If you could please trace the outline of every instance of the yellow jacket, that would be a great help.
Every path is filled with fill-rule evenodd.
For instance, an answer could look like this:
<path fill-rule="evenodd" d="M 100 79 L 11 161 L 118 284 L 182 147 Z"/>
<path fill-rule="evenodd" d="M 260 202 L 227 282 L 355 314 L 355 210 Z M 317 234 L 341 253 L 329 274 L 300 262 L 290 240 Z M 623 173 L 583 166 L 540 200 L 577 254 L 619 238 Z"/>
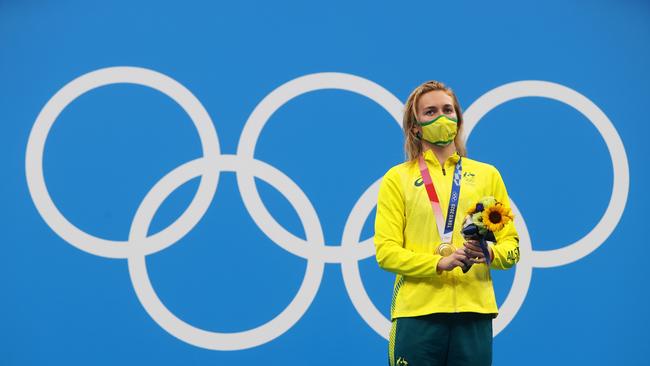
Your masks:
<path fill-rule="evenodd" d="M 474 264 L 466 274 L 458 267 L 450 271 L 436 272 L 437 264 L 442 257 L 435 253 L 441 241 L 430 202 L 423 184 L 417 160 L 396 165 L 386 173 L 381 182 L 378 199 L 374 239 L 376 250 L 376 258 L 380 267 L 396 274 L 391 310 L 391 319 L 438 313 L 473 312 L 497 315 L 498 311 L 491 278 L 486 264 Z M 509 208 L 510 204 L 505 186 L 497 169 L 493 166 L 464 157 L 462 163 L 462 177 L 459 203 L 452 240 L 453 245 L 457 248 L 462 247 L 464 240 L 460 232 L 467 211 L 483 197 L 492 196 Z M 451 190 L 455 164 L 460 158 L 458 154 L 451 155 L 442 168 L 433 151 L 427 150 L 424 156 L 440 200 L 442 212 L 446 216 Z M 519 239 L 514 225 L 512 221 L 495 235 L 497 242 L 491 245 L 494 255 L 491 267 L 495 269 L 506 269 L 512 267 L 519 259 Z"/>

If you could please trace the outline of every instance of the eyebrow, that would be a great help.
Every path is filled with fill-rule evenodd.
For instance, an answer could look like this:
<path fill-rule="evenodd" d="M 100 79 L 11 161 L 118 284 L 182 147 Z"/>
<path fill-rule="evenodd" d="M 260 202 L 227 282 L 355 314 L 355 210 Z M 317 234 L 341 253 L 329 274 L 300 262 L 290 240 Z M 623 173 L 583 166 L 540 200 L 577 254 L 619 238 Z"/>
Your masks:
<path fill-rule="evenodd" d="M 432 105 L 424 107 L 424 110 L 436 107 L 438 106 Z M 449 104 L 444 104 L 443 107 L 452 107 L 453 109 L 453 105 Z"/>

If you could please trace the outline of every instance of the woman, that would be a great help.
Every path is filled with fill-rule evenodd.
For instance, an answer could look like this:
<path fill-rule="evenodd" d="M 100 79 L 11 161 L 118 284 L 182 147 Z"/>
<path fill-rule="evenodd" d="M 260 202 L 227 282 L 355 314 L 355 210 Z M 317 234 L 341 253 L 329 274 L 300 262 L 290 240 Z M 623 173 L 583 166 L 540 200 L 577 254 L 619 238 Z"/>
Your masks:
<path fill-rule="evenodd" d="M 463 118 L 457 98 L 451 89 L 436 81 L 429 81 L 416 88 L 407 99 L 403 120 L 407 161 L 390 169 L 383 178 L 379 191 L 375 229 L 376 258 L 380 267 L 396 274 L 391 310 L 392 326 L 389 342 L 389 364 L 398 366 L 443 365 L 490 365 L 492 358 L 492 320 L 498 312 L 490 274 L 484 255 L 477 241 L 465 241 L 460 231 L 467 212 L 483 197 L 492 196 L 509 209 L 508 195 L 500 174 L 495 167 L 467 158 L 462 136 Z M 496 269 L 510 269 L 519 259 L 518 237 L 512 221 L 495 234 L 496 241 L 489 245 L 490 267 Z M 436 210 L 436 195 L 439 202 Z"/>

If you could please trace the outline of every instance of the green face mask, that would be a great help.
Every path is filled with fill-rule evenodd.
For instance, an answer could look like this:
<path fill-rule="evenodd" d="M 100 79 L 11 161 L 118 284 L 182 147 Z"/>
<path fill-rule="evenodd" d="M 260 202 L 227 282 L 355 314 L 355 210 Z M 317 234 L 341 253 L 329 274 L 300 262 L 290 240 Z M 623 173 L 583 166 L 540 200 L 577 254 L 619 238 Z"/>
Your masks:
<path fill-rule="evenodd" d="M 422 134 L 418 133 L 417 132 L 416 137 L 437 146 L 446 146 L 453 142 L 456 136 L 458 127 L 457 124 L 457 120 L 448 117 L 444 115 L 442 115 L 430 121 L 426 122 L 416 122 L 422 127 Z"/>

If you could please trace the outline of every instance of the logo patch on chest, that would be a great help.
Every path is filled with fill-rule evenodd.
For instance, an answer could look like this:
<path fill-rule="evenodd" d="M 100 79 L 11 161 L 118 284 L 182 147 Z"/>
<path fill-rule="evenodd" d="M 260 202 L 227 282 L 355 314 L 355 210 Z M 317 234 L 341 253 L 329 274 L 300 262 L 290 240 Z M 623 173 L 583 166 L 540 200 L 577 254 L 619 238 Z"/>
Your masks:
<path fill-rule="evenodd" d="M 475 184 L 475 180 L 476 176 L 474 173 L 465 171 L 467 172 L 463 172 L 463 179 L 464 183 L 471 184 Z"/>

